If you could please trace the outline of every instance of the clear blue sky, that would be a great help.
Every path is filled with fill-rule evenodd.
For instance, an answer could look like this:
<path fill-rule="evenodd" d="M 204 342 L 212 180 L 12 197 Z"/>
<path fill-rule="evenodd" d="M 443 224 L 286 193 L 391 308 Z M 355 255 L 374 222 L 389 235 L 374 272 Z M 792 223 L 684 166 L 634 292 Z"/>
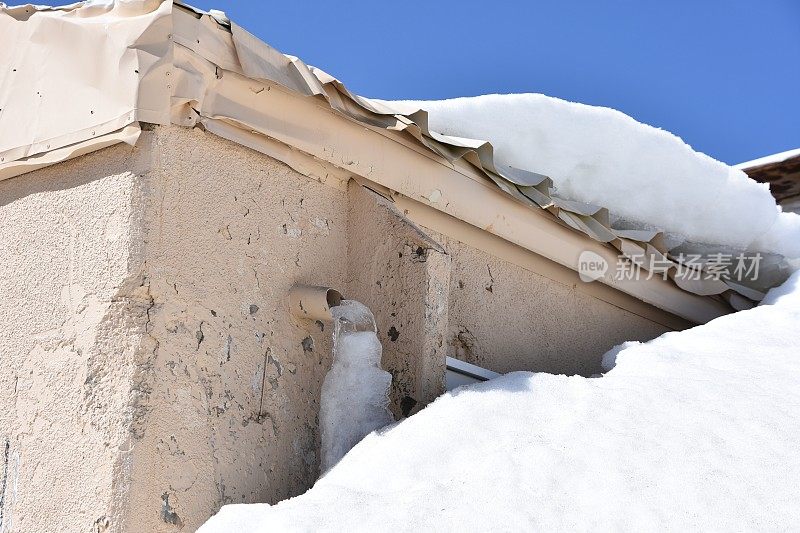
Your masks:
<path fill-rule="evenodd" d="M 355 1 L 279 0 L 189 0 L 196 7 L 221 9 L 240 25 L 283 52 L 293 54 L 335 76 L 360 95 L 390 99 L 435 99 L 491 93 L 538 92 L 574 101 L 617 108 L 639 120 L 675 132 L 696 149 L 731 164 L 800 146 L 800 0 L 532 0 L 501 1 L 445 0 Z"/>

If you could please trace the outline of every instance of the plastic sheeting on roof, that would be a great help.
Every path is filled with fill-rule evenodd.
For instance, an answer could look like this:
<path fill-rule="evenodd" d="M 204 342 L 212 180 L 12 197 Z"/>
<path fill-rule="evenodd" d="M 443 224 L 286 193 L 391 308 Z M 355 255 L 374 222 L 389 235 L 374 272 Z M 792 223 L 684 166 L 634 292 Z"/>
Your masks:
<path fill-rule="evenodd" d="M 43 43 L 47 46 L 0 46 L 0 63 L 13 67 L 0 75 L 0 176 L 24 172 L 28 158 L 114 133 L 137 121 L 193 127 L 199 125 L 221 134 L 221 124 L 247 132 L 269 133 L 269 126 L 259 114 L 261 82 L 272 82 L 301 95 L 314 97 L 342 115 L 370 127 L 403 132 L 425 149 L 447 161 L 465 160 L 506 193 L 534 209 L 546 211 L 571 228 L 612 247 L 642 267 L 656 263 L 682 290 L 701 295 L 718 295 L 737 308 L 746 308 L 762 298 L 767 289 L 787 279 L 790 270 L 781 256 L 766 256 L 758 281 L 739 283 L 723 280 L 697 278 L 695 268 L 682 268 L 677 254 L 714 252 L 706 247 L 685 244 L 679 249 L 667 245 L 660 231 L 611 228 L 607 209 L 553 197 L 551 180 L 547 176 L 496 164 L 490 142 L 442 135 L 429 129 L 425 110 L 402 114 L 388 105 L 352 94 L 340 81 L 294 57 L 284 55 L 217 14 L 212 15 L 168 1 L 146 0 L 98 4 L 75 4 L 57 9 L 28 6 L 0 9 L 0 32 L 4 43 Z M 14 161 L 16 171 L 8 171 Z"/>

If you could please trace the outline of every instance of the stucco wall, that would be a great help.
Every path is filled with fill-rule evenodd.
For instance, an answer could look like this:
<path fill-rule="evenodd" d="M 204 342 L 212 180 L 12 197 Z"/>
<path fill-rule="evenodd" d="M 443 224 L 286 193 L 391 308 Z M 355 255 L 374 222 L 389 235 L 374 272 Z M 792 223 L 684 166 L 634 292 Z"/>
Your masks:
<path fill-rule="evenodd" d="M 372 307 L 384 347 L 384 366 L 393 373 L 392 407 L 397 417 L 418 410 L 442 391 L 445 353 L 499 371 L 525 369 L 590 374 L 604 350 L 622 340 L 656 336 L 665 328 L 462 243 L 413 226 L 388 201 L 350 180 L 349 185 L 333 176 L 324 183 L 302 175 L 274 159 L 197 130 L 168 127 L 144 132 L 136 148 L 116 147 L 0 183 L 0 285 L 6 298 L 0 304 L 0 462 L 3 526 L 14 531 L 192 531 L 225 502 L 273 502 L 303 492 L 317 478 L 319 388 L 330 363 L 330 328 L 290 316 L 287 291 L 295 283 L 331 285 Z"/>
<path fill-rule="evenodd" d="M 0 531 L 91 531 L 94 526 L 102 527 L 109 515 L 118 514 L 124 502 L 124 473 L 129 467 L 130 427 L 140 395 L 136 389 L 141 354 L 150 345 L 144 331 L 149 300 L 133 267 L 140 259 L 141 237 L 137 232 L 141 197 L 139 171 L 147 166 L 147 154 L 123 145 L 0 183 L 0 407 Z"/>
<path fill-rule="evenodd" d="M 577 290 L 578 276 L 574 274 L 575 284 L 568 285 L 555 281 L 458 241 L 426 230 L 444 245 L 451 257 L 448 344 L 448 355 L 502 373 L 518 370 L 541 371 L 551 373 L 590 375 L 600 371 L 600 358 L 609 349 L 627 340 L 650 340 L 669 330 L 662 325 Z"/>
<path fill-rule="evenodd" d="M 392 374 L 391 407 L 396 417 L 409 416 L 432 401 L 444 391 L 445 361 L 450 270 L 450 258 L 443 247 L 406 219 L 391 202 L 351 180 L 349 188 L 349 215 L 348 266 L 346 295 L 367 304 L 374 314 L 383 351 L 382 364 Z"/>
<path fill-rule="evenodd" d="M 192 531 L 223 504 L 234 502 L 273 502 L 302 493 L 317 477 L 319 435 L 316 427 L 320 385 L 330 363 L 330 332 L 319 325 L 297 323 L 288 312 L 288 291 L 295 282 L 343 286 L 347 264 L 347 187 L 325 185 L 302 176 L 273 159 L 196 130 L 158 128 L 154 140 L 154 167 L 147 177 L 144 238 L 147 281 L 154 302 L 149 331 L 159 344 L 153 358 L 145 421 L 135 448 L 130 493 L 130 521 L 137 531 L 174 531 L 178 525 Z"/>

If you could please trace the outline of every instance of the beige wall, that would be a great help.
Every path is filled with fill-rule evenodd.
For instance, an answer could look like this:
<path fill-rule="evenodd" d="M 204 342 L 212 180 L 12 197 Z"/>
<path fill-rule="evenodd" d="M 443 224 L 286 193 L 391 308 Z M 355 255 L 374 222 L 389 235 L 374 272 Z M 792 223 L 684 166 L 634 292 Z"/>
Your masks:
<path fill-rule="evenodd" d="M 383 346 L 382 366 L 392 374 L 391 408 L 397 418 L 412 414 L 441 394 L 444 387 L 450 259 L 444 248 L 401 215 L 390 201 L 351 181 L 349 191 L 350 195 L 348 253 L 348 278 L 345 295 L 367 304 L 375 315 L 379 338 Z"/>
<path fill-rule="evenodd" d="M 312 324 L 297 324 L 288 313 L 288 290 L 296 282 L 340 286 L 345 282 L 347 199 L 345 186 L 331 187 L 303 177 L 279 162 L 197 130 L 159 129 L 154 139 L 154 167 L 147 177 L 144 238 L 147 282 L 154 302 L 148 331 L 159 341 L 152 362 L 146 411 L 134 453 L 129 521 L 139 530 L 174 530 L 177 524 L 193 530 L 224 502 L 275 502 L 304 491 L 317 477 L 317 418 L 320 383 L 330 363 L 329 333 Z"/>
<path fill-rule="evenodd" d="M 524 370 L 589 376 L 600 371 L 600 358 L 607 350 L 627 340 L 650 340 L 669 330 L 661 325 L 580 291 L 578 276 L 574 273 L 575 283 L 570 285 L 558 282 L 450 238 L 437 235 L 452 257 L 449 306 L 448 355 L 502 373 L 518 370 Z"/>
<path fill-rule="evenodd" d="M 5 470 L 2 524 L 14 531 L 192 531 L 225 502 L 273 502 L 303 492 L 317 477 L 319 387 L 330 362 L 330 327 L 294 319 L 288 312 L 288 290 L 295 282 L 330 285 L 368 304 L 375 314 L 384 351 L 384 366 L 393 373 L 392 408 L 396 415 L 414 412 L 442 391 L 446 353 L 500 371 L 525 369 L 590 374 L 604 351 L 621 340 L 654 337 L 666 328 L 440 234 L 433 239 L 407 221 L 390 203 L 373 192 L 331 177 L 326 183 L 307 178 L 275 160 L 200 131 L 173 127 L 144 132 L 136 148 L 116 147 L 0 183 L 0 354 L 0 474 Z"/>
<path fill-rule="evenodd" d="M 128 451 L 133 443 L 129 430 L 140 394 L 136 387 L 141 351 L 149 349 L 144 330 L 148 299 L 133 265 L 140 260 L 141 236 L 138 232 L 141 195 L 138 174 L 147 164 L 146 157 L 128 147 L 121 146 L 14 179 L 0 182 L 0 404 L 0 489 L 3 493 L 1 531 L 91 531 L 95 524 L 103 524 L 108 515 L 119 513 L 124 502 L 124 478 L 130 467 Z"/>

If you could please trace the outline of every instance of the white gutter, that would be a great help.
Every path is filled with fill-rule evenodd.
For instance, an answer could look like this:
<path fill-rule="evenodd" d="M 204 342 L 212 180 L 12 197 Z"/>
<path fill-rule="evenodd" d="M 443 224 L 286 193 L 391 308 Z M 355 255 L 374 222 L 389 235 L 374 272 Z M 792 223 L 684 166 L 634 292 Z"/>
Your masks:
<path fill-rule="evenodd" d="M 446 365 L 447 369 L 476 379 L 482 381 L 486 381 L 500 376 L 501 374 L 492 371 L 479 366 L 462 361 L 448 356 L 446 359 Z"/>
<path fill-rule="evenodd" d="M 800 157 L 800 148 L 795 149 L 771 155 L 766 156 L 750 161 L 740 163 L 732 166 L 735 168 L 745 171 L 754 168 L 777 163 L 780 163 L 795 157 Z"/>
<path fill-rule="evenodd" d="M 446 357 L 446 390 L 450 391 L 460 386 L 490 380 L 502 375 L 478 366 L 450 357 Z"/>

